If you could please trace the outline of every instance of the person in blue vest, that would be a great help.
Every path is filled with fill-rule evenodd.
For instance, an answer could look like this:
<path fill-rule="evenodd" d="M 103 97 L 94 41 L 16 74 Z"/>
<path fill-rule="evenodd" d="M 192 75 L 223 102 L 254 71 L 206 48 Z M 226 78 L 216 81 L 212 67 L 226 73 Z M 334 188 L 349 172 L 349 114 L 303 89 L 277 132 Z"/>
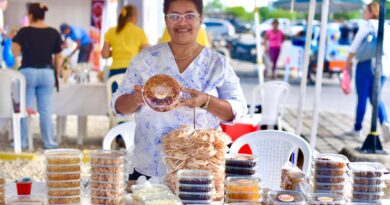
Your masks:
<path fill-rule="evenodd" d="M 86 31 L 82 28 L 81 27 L 71 26 L 65 23 L 64 23 L 60 25 L 60 29 L 62 34 L 65 35 L 65 41 L 68 37 L 69 38 L 77 43 L 77 47 L 73 50 L 69 56 L 71 56 L 78 50 L 79 50 L 78 61 L 76 62 L 80 63 L 84 63 L 88 62 L 92 49 L 92 42 L 89 36 Z"/>

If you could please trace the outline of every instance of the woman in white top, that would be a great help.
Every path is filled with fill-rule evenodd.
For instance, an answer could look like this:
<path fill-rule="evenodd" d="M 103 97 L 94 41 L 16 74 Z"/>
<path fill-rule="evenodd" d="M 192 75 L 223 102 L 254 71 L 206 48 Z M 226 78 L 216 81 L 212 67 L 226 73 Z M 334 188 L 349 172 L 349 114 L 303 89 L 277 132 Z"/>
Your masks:
<path fill-rule="evenodd" d="M 196 128 L 218 128 L 221 123 L 234 123 L 246 114 L 247 110 L 244 96 L 237 76 L 225 57 L 211 49 L 200 45 L 196 41 L 197 35 L 203 20 L 202 10 L 203 6 L 202 0 L 164 0 L 164 10 L 166 26 L 172 39 L 169 43 L 165 43 L 144 49 L 132 60 L 118 89 L 113 96 L 112 103 L 113 110 L 119 114 L 128 114 L 135 113 L 136 128 L 135 133 L 135 147 L 134 154 L 135 172 L 128 178 L 135 181 L 140 175 L 151 176 L 164 176 L 167 171 L 163 162 L 161 142 L 162 136 L 183 125 L 193 125 L 195 116 L 193 111 L 196 107 Z M 157 112 L 145 105 L 142 95 L 144 83 L 151 77 L 158 74 L 166 74 L 176 79 L 182 87 L 183 94 L 188 97 L 181 106 L 167 112 Z"/>
<path fill-rule="evenodd" d="M 366 108 L 367 98 L 372 104 L 372 91 L 374 79 L 374 68 L 372 68 L 371 60 L 358 62 L 356 70 L 356 88 L 358 99 L 356 110 L 356 116 L 354 128 L 354 134 L 359 137 L 363 136 L 361 130 Z M 366 21 L 359 26 L 359 29 L 352 43 L 347 61 L 346 69 L 350 69 L 352 60 L 354 57 L 357 50 L 363 41 L 363 40 L 373 29 L 378 32 L 379 4 L 375 2 L 368 5 L 364 12 L 363 16 Z M 380 92 L 390 72 L 390 39 L 388 38 L 390 30 L 389 26 L 385 23 L 383 54 L 382 60 L 383 70 L 381 78 L 381 83 Z M 384 139 L 389 139 L 390 131 L 386 110 L 384 104 L 380 98 L 379 100 L 379 119 L 383 129 L 383 135 Z"/>

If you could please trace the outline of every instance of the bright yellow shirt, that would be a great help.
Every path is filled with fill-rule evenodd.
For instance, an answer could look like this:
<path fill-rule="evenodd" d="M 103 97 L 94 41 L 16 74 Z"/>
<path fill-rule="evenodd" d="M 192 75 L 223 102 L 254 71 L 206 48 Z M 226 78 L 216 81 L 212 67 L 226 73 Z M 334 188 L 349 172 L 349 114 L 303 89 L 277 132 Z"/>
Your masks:
<path fill-rule="evenodd" d="M 121 32 L 117 33 L 116 31 L 116 27 L 111 28 L 106 32 L 105 37 L 105 42 L 109 43 L 112 49 L 112 54 L 113 62 L 110 69 L 116 69 L 127 68 L 130 62 L 133 58 L 136 55 L 140 52 L 143 46 L 148 44 L 148 40 L 143 30 L 137 26 L 131 23 L 127 23 Z"/>
<path fill-rule="evenodd" d="M 209 47 L 210 44 L 209 43 L 206 30 L 204 29 L 206 28 L 201 27 L 198 32 L 198 35 L 196 41 L 201 45 L 207 47 Z M 161 43 L 170 42 L 171 40 L 170 36 L 166 28 L 164 30 L 163 36 L 160 38 L 159 43 Z"/>

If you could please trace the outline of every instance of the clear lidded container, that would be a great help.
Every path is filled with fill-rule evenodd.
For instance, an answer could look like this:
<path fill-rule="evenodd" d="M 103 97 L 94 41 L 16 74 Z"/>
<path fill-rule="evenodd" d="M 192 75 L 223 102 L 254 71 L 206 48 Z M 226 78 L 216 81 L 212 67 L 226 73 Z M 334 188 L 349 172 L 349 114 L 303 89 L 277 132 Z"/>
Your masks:
<path fill-rule="evenodd" d="M 350 167 L 353 177 L 358 177 L 363 178 L 361 177 L 372 178 L 378 178 L 383 177 L 384 173 L 387 171 L 385 167 L 382 164 L 374 162 L 352 162 L 354 163 L 350 163 L 349 167 Z"/>
<path fill-rule="evenodd" d="M 344 198 L 341 196 L 337 194 L 331 193 L 309 193 L 307 196 L 307 203 L 310 205 L 343 205 L 346 203 Z"/>
<path fill-rule="evenodd" d="M 323 154 L 319 154 L 315 159 L 315 167 L 318 169 L 322 168 L 331 169 L 338 169 L 347 168 L 347 165 L 349 162 L 348 158 L 345 156 L 340 154 L 324 153 Z"/>
<path fill-rule="evenodd" d="M 245 177 L 242 176 L 238 177 L 227 177 L 225 183 L 225 190 L 226 192 L 230 192 L 257 193 L 261 192 L 261 184 L 260 186 L 261 181 L 259 178 L 255 177 Z"/>
<path fill-rule="evenodd" d="M 183 170 L 179 170 L 177 173 L 178 183 L 181 184 L 193 184 L 197 185 L 202 184 L 212 184 L 213 182 L 213 177 L 214 179 L 212 172 L 211 172 L 207 170 L 190 170 L 187 169 Z"/>
<path fill-rule="evenodd" d="M 293 191 L 270 191 L 269 194 L 268 198 L 269 202 L 270 205 L 304 205 L 305 203 L 305 199 L 303 195 L 299 192 Z"/>
<path fill-rule="evenodd" d="M 231 167 L 251 168 L 255 167 L 256 165 L 257 157 L 253 156 L 255 155 L 245 154 L 227 154 L 225 158 L 225 165 Z"/>
<path fill-rule="evenodd" d="M 122 150 L 95 150 L 91 152 L 90 153 L 90 162 L 91 166 L 96 165 L 106 165 L 110 166 L 117 165 L 121 165 L 126 163 L 126 152 Z"/>
<path fill-rule="evenodd" d="M 46 164 L 49 165 L 54 165 L 79 164 L 82 162 L 82 153 L 80 150 L 76 149 L 53 149 L 49 150 L 46 150 L 44 153 L 46 160 Z"/>

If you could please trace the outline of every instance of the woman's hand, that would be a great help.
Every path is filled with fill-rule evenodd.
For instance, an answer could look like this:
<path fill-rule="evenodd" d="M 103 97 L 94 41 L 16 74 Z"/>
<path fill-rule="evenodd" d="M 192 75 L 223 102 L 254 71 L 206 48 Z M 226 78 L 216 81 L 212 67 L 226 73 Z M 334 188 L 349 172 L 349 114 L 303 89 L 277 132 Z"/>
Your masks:
<path fill-rule="evenodd" d="M 189 107 L 192 108 L 200 107 L 204 105 L 206 103 L 208 96 L 206 93 L 203 93 L 197 90 L 193 89 L 185 88 L 183 88 L 180 90 L 191 95 L 191 98 L 182 100 L 181 104 L 179 105 L 184 105 Z"/>
<path fill-rule="evenodd" d="M 134 87 L 134 91 L 132 95 L 133 95 L 133 99 L 136 106 L 141 106 L 145 104 L 143 97 L 143 87 L 138 85 L 135 85 Z"/>
<path fill-rule="evenodd" d="M 142 94 L 143 92 L 143 87 L 138 85 L 136 85 L 135 87 L 134 85 L 134 90 L 132 94 L 125 94 L 119 97 L 116 102 L 115 104 L 115 108 L 118 113 L 125 114 L 131 114 L 135 112 L 142 106 L 145 104 L 144 101 Z"/>

